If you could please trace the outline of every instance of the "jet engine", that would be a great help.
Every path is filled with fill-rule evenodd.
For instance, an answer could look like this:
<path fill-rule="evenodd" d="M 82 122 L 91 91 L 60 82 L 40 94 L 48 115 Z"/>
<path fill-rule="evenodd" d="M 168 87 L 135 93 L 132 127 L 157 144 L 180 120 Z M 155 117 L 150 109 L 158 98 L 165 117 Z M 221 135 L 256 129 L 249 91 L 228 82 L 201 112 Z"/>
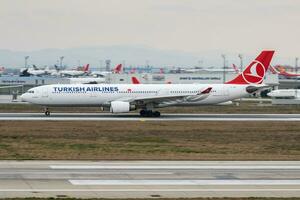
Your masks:
<path fill-rule="evenodd" d="M 135 106 L 134 105 L 130 105 L 130 103 L 129 102 L 117 101 L 112 101 L 111 104 L 110 108 L 110 112 L 115 113 L 121 113 L 128 112 L 135 109 Z"/>

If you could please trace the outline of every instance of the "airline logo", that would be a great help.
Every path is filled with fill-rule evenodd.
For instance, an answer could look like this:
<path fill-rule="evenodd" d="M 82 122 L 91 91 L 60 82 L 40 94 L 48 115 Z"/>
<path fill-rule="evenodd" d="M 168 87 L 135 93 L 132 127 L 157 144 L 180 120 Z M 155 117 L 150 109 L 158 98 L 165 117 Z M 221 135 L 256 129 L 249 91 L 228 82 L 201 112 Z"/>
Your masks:
<path fill-rule="evenodd" d="M 262 51 L 256 59 L 240 74 L 235 78 L 227 83 L 228 84 L 261 84 L 263 81 L 266 74 L 266 72 L 268 69 L 274 53 L 274 51 Z"/>
<path fill-rule="evenodd" d="M 106 92 L 104 93 L 111 92 L 118 92 L 119 90 L 119 88 L 117 87 L 101 87 L 97 86 L 89 87 L 81 87 L 77 86 L 79 87 L 53 87 L 53 89 L 52 93 L 78 93 L 95 92 Z"/>
<path fill-rule="evenodd" d="M 245 81 L 250 84 L 260 84 L 263 80 L 266 72 L 266 68 L 261 62 L 254 60 L 245 71 L 243 71 L 242 75 Z"/>

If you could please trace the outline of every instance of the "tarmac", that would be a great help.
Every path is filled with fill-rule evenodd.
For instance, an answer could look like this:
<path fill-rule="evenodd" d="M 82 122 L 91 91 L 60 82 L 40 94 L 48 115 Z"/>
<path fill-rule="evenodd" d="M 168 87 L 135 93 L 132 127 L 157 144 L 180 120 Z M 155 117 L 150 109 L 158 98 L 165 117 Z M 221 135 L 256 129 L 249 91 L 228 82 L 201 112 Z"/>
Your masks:
<path fill-rule="evenodd" d="M 300 121 L 300 114 L 170 114 L 162 113 L 161 117 L 157 118 L 153 117 L 140 117 L 138 113 L 122 114 L 100 113 L 51 113 L 51 116 L 45 116 L 44 113 L 0 113 L 0 120 L 21 121 Z"/>
<path fill-rule="evenodd" d="M 300 161 L 0 161 L 0 198 L 17 197 L 66 197 L 89 198 L 123 198 L 176 197 L 300 197 Z"/>

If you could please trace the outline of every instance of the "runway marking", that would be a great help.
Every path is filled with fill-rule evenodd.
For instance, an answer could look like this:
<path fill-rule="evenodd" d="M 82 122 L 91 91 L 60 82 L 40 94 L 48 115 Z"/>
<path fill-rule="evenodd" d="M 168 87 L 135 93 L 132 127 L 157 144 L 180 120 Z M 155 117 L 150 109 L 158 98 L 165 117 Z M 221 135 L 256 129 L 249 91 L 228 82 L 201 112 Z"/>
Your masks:
<path fill-rule="evenodd" d="M 143 118 L 139 117 L 136 113 L 122 114 L 115 115 L 110 113 L 53 113 L 49 118 L 40 113 L 0 113 L 0 120 L 13 121 L 11 120 L 24 121 L 86 121 L 138 121 L 142 122 L 147 121 L 242 121 L 240 122 L 247 121 L 300 121 L 300 114 L 189 114 L 185 113 L 181 114 L 164 114 L 159 118 Z"/>
<path fill-rule="evenodd" d="M 0 192 L 277 192 L 275 191 L 282 192 L 300 192 L 300 188 L 289 189 L 287 188 L 282 188 L 262 189 L 183 189 L 179 188 L 175 189 L 152 189 L 148 188 L 150 189 L 0 189 Z"/>
<path fill-rule="evenodd" d="M 234 179 L 230 180 L 69 180 L 69 182 L 73 185 L 99 185 L 103 186 L 120 185 L 124 186 L 135 185 L 194 185 L 203 185 L 201 186 L 208 185 L 300 185 L 300 180 L 239 180 Z"/>
<path fill-rule="evenodd" d="M 131 175 L 172 175 L 175 173 L 171 172 L 93 172 L 87 171 L 81 172 L 83 171 L 61 172 L 57 171 L 53 171 L 51 172 L 0 172 L 0 175 L 14 175 L 18 174 L 22 175 L 27 174 L 32 175 L 30 174 L 37 175 L 65 175 L 74 174 L 87 175 L 85 174 L 92 175 Z"/>
<path fill-rule="evenodd" d="M 265 165 L 261 166 L 257 165 L 222 165 L 224 166 L 216 165 L 190 165 L 192 166 L 186 165 L 50 165 L 49 167 L 52 169 L 70 169 L 68 170 L 75 169 L 73 170 L 80 169 L 87 169 L 85 170 L 92 169 L 246 169 L 256 169 L 258 170 L 275 169 L 279 170 L 284 169 L 282 170 L 289 169 L 294 170 L 300 169 L 300 165 L 295 166 L 291 165 Z"/>
<path fill-rule="evenodd" d="M 140 118 L 117 118 L 95 117 L 81 118 L 79 117 L 39 117 L 41 118 L 33 117 L 28 117 L 24 118 L 18 117 L 0 117 L 0 120 L 5 121 L 138 121 L 142 122 Z M 196 118 L 185 118 L 180 117 L 176 118 L 148 118 L 143 120 L 146 121 L 228 121 L 230 122 L 235 121 L 239 122 L 250 121 L 274 121 L 278 122 L 287 121 L 300 121 L 300 118 L 200 118 L 202 117 Z"/>

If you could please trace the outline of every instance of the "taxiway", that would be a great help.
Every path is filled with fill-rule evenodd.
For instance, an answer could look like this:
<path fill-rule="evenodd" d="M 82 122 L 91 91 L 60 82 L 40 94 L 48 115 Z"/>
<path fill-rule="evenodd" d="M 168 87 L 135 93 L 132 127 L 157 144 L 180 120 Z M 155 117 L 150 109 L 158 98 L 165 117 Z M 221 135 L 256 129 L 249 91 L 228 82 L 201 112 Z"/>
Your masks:
<path fill-rule="evenodd" d="M 97 162 L 81 161 L 0 161 L 0 198 L 15 197 L 55 197 L 102 198 L 109 197 L 113 198 L 166 197 L 279 197 L 300 197 L 300 161 L 275 161 L 271 162 L 263 161 L 172 161 L 101 161 Z"/>

